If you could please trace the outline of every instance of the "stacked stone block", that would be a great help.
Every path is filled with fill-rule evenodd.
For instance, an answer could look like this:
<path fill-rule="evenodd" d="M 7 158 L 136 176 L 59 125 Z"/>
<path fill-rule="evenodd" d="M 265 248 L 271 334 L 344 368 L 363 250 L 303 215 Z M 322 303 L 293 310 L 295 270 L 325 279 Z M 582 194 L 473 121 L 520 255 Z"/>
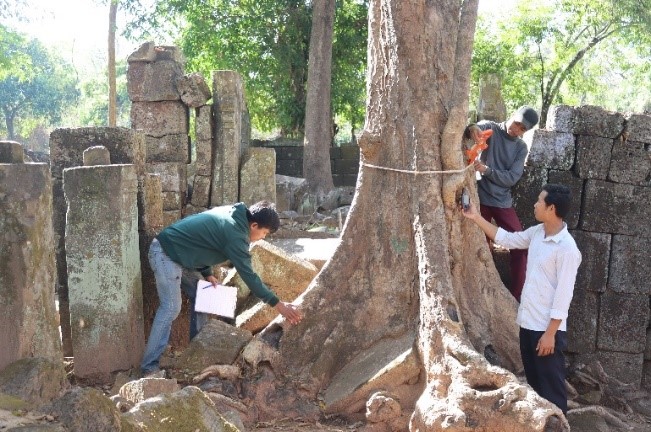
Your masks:
<path fill-rule="evenodd" d="M 22 146 L 16 142 L 0 141 L 0 329 L 0 371 L 17 360 L 34 357 L 43 357 L 58 363 L 62 358 L 61 345 L 58 329 L 58 321 L 55 306 L 55 288 L 56 278 L 54 234 L 52 224 L 52 189 L 48 165 L 41 163 L 24 163 Z"/>
<path fill-rule="evenodd" d="M 648 210 L 651 206 L 651 115 L 614 113 L 592 106 L 573 107 L 557 105 L 550 110 L 545 130 L 536 130 L 529 137 L 530 150 L 524 176 L 514 190 L 514 205 L 525 226 L 534 225 L 532 207 L 543 183 L 564 183 L 573 191 L 573 208 L 566 222 L 583 255 L 568 319 L 568 355 L 573 362 L 588 362 L 595 359 L 602 363 L 606 372 L 622 381 L 651 388 L 651 349 L 650 308 L 651 284 L 648 277 L 651 270 L 651 217 Z"/>

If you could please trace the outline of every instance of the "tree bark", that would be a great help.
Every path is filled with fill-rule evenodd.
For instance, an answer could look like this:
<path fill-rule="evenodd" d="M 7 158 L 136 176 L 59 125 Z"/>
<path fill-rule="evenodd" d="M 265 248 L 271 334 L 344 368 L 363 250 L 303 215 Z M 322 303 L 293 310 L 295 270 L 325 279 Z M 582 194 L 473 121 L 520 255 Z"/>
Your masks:
<path fill-rule="evenodd" d="M 515 319 L 517 304 L 501 282 L 482 232 L 459 213 L 459 197 L 466 186 L 477 204 L 474 172 L 465 168 L 461 142 L 467 114 L 471 51 L 477 12 L 477 0 L 452 1 L 394 0 L 372 0 L 369 7 L 368 90 L 366 122 L 359 139 L 362 162 L 353 203 L 337 250 L 299 300 L 306 318 L 296 327 L 286 327 L 277 319 L 260 334 L 261 340 L 278 341 L 279 356 L 266 378 L 293 382 L 295 391 L 272 392 L 282 386 L 258 383 L 254 397 L 263 414 L 278 416 L 278 410 L 290 416 L 309 412 L 308 403 L 298 410 L 296 397 L 322 401 L 325 412 L 378 423 L 378 430 L 518 432 L 543 431 L 548 421 L 559 420 L 564 431 L 570 429 L 560 410 L 537 395 L 530 387 L 521 385 L 513 372 L 521 369 Z M 400 408 L 393 417 L 370 414 L 377 390 L 394 398 Z M 412 356 L 420 372 L 416 374 L 391 374 L 397 363 Z M 346 384 L 367 373 L 369 379 L 346 390 Z"/>
<path fill-rule="evenodd" d="M 309 190 L 318 196 L 324 196 L 334 188 L 330 163 L 330 149 L 332 141 L 331 92 L 332 45 L 334 28 L 335 6 L 335 0 L 316 0 L 313 4 L 313 17 L 310 44 L 307 89 L 303 167 L 303 174 L 307 182 Z"/>
<path fill-rule="evenodd" d="M 116 127 L 117 109 L 116 71 L 115 48 L 116 19 L 118 6 L 118 0 L 111 0 L 110 3 L 109 18 L 108 41 L 108 69 L 109 91 L 108 122 L 109 127 Z"/>

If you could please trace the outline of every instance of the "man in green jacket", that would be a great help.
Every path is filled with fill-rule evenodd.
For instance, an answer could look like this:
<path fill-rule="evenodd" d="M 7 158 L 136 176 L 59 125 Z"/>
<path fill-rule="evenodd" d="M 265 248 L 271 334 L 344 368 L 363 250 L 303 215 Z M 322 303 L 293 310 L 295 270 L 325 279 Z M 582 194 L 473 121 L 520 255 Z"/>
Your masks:
<path fill-rule="evenodd" d="M 266 286 L 252 269 L 249 243 L 265 238 L 267 234 L 275 232 L 281 223 L 273 204 L 263 201 L 255 204 L 248 209 L 243 203 L 215 208 L 180 220 L 162 230 L 150 246 L 148 258 L 154 273 L 160 303 L 155 316 L 141 365 L 142 376 L 153 375 L 159 373 L 159 360 L 168 343 L 173 320 L 177 317 L 181 309 L 181 285 L 184 271 L 199 271 L 204 278 L 215 286 L 218 281 L 212 273 L 212 266 L 228 261 L 232 263 L 253 294 L 267 304 L 273 307 L 292 324 L 300 322 L 302 316 L 294 305 L 280 301 L 276 295 Z M 196 316 L 193 310 L 193 336 L 198 332 Z"/>

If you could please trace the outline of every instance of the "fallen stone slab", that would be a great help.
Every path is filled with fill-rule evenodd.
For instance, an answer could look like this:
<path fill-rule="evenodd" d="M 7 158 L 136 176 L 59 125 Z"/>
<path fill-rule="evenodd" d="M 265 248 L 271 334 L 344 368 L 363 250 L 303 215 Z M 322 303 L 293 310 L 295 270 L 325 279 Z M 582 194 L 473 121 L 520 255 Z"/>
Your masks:
<path fill-rule="evenodd" d="M 154 378 L 145 378 L 129 382 L 122 386 L 119 391 L 119 395 L 129 401 L 135 404 L 139 403 L 149 398 L 163 394 L 170 394 L 179 390 L 179 386 L 177 383 L 176 379 Z"/>
<path fill-rule="evenodd" d="M 313 264 L 319 269 L 334 255 L 336 248 L 340 245 L 341 238 L 291 238 L 289 239 L 275 239 L 270 241 L 271 244 L 281 249 L 288 254 L 296 256 Z"/>

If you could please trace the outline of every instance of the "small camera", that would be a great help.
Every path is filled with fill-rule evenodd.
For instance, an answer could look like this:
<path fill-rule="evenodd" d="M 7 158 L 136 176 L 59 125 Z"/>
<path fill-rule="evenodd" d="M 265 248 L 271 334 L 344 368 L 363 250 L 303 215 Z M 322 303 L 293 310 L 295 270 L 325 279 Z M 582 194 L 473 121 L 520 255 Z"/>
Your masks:
<path fill-rule="evenodd" d="M 468 210 L 470 205 L 470 197 L 467 189 L 465 187 L 462 192 L 461 198 L 461 202 L 463 210 Z"/>

